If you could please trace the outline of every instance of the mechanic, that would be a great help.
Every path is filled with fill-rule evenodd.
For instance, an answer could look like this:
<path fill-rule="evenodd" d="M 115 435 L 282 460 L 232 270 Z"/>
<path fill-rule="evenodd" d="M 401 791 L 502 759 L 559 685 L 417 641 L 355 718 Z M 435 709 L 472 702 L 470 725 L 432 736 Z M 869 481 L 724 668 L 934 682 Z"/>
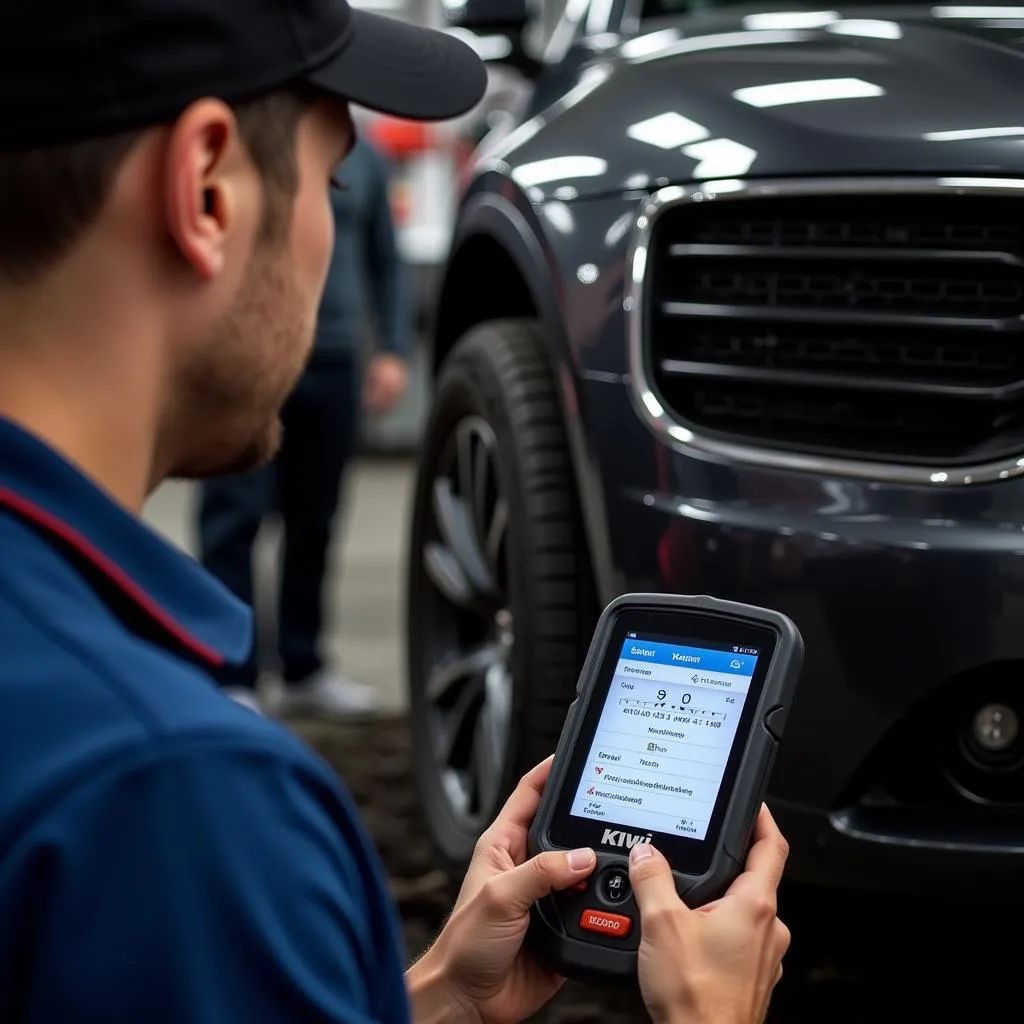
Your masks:
<path fill-rule="evenodd" d="M 163 480 L 252 468 L 273 456 L 281 408 L 306 359 L 333 239 L 327 179 L 352 141 L 346 99 L 413 118 L 450 117 L 473 105 L 484 91 L 484 68 L 460 41 L 347 8 L 343 0 L 88 0 L 59 6 L 1 0 L 0 20 L 0 705 L 0 1018 L 9 1024 L 182 1024 L 449 1021 L 519 1022 L 552 995 L 559 982 L 533 968 L 520 948 L 531 901 L 585 877 L 595 864 L 591 850 L 524 861 L 525 832 L 548 766 L 526 777 L 478 847 L 454 912 L 432 948 L 403 977 L 394 906 L 349 798 L 328 768 L 284 728 L 226 698 L 209 671 L 248 654 L 250 614 L 227 590 L 140 520 L 145 496 Z M 664 861 L 654 850 L 633 868 L 645 935 L 641 959 L 645 999 L 657 1021 L 744 1024 L 761 1019 L 789 937 L 774 910 L 786 845 L 764 811 L 747 867 L 729 896 L 707 912 L 691 912 L 677 899 Z"/>
<path fill-rule="evenodd" d="M 277 607 L 277 645 L 283 685 L 270 707 L 278 715 L 310 711 L 342 716 L 372 712 L 379 705 L 375 690 L 340 673 L 326 661 L 321 646 L 324 589 L 330 545 L 346 466 L 356 447 L 359 424 L 359 348 L 365 323 L 363 293 L 371 295 L 379 350 L 368 364 L 363 394 L 365 408 L 379 414 L 391 411 L 404 392 L 408 378 L 405 357 L 412 328 L 404 269 L 397 247 L 389 196 L 388 167 L 369 141 L 358 139 L 336 174 L 338 187 L 332 190 L 335 242 L 319 310 L 313 355 L 282 411 L 283 442 L 273 462 L 249 473 L 224 476 L 204 482 L 199 514 L 200 563 L 249 607 L 254 607 L 253 548 L 262 522 L 277 509 L 284 529 Z M 226 693 L 253 708 L 261 707 L 257 691 L 261 645 L 258 635 L 250 656 L 242 666 L 226 666 L 219 678 Z"/>

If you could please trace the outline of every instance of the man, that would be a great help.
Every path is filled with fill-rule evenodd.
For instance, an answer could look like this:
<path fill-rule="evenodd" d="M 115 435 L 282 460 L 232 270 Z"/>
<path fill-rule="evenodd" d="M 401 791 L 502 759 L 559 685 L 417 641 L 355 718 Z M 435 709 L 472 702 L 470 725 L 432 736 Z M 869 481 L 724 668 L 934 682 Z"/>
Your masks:
<path fill-rule="evenodd" d="M 410 330 L 401 262 L 397 249 L 388 193 L 388 175 L 383 161 L 369 144 L 358 140 L 339 171 L 331 199 L 335 224 L 335 243 L 319 311 L 313 357 L 283 410 L 283 442 L 273 463 L 250 473 L 213 479 L 204 483 L 199 510 L 200 557 L 204 566 L 248 606 L 254 606 L 253 547 L 262 522 L 276 507 L 283 524 L 283 553 L 277 609 L 277 645 L 284 687 L 273 709 L 280 715 L 305 709 L 340 715 L 372 711 L 377 703 L 374 691 L 339 674 L 326 663 L 321 647 L 324 581 L 343 471 L 355 448 L 359 423 L 358 352 L 365 322 L 363 294 L 372 295 L 381 352 L 369 364 L 364 394 L 366 407 L 375 413 L 391 410 L 406 387 L 405 356 Z M 256 709 L 260 642 L 242 666 L 226 666 L 219 677 L 229 696 Z"/>
<path fill-rule="evenodd" d="M 92 0 L 59 6 L 0 0 L 0 739 L 0 1018 L 8 1024 L 267 1024 L 448 1022 L 513 1024 L 529 1015 L 559 987 L 521 949 L 530 902 L 593 871 L 592 850 L 525 858 L 525 832 L 546 777 L 546 764 L 526 778 L 479 846 L 453 914 L 432 949 L 403 976 L 393 905 L 349 798 L 328 768 L 285 729 L 226 698 L 211 681 L 211 669 L 246 656 L 252 627 L 246 608 L 197 565 L 146 527 L 138 515 L 148 492 L 170 476 L 206 477 L 266 463 L 279 442 L 279 411 L 306 361 L 333 239 L 327 180 L 352 141 L 346 98 L 412 118 L 453 117 L 479 100 L 485 74 L 461 42 L 349 9 L 343 0 Z M 786 845 L 765 812 L 744 874 L 714 909 L 692 913 L 677 899 L 665 861 L 655 851 L 632 867 L 645 932 L 640 965 L 645 998 L 657 1022 L 744 1024 L 761 1019 L 789 938 L 774 909 Z"/>

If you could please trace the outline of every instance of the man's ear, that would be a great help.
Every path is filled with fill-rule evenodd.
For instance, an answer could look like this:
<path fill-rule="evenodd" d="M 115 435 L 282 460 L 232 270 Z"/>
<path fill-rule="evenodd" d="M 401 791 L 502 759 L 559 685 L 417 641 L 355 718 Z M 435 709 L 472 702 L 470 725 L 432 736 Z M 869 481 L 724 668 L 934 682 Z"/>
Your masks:
<path fill-rule="evenodd" d="M 244 205 L 244 176 L 246 162 L 235 116 L 228 105 L 216 100 L 201 100 L 191 106 L 180 116 L 171 129 L 166 152 L 166 213 L 168 230 L 182 256 L 201 279 L 208 280 L 216 276 L 224 266 L 227 237 Z"/>

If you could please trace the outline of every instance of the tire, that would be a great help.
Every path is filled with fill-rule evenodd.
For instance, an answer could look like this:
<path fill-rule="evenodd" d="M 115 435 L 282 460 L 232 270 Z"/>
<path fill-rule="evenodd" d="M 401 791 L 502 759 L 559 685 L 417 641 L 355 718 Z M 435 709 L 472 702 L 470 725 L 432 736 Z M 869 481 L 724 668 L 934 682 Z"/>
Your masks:
<path fill-rule="evenodd" d="M 448 868 L 464 868 L 477 840 L 523 773 L 553 752 L 575 688 L 592 621 L 593 596 L 563 422 L 541 330 L 533 320 L 501 320 L 475 326 L 459 342 L 443 365 L 423 443 L 413 509 L 407 600 L 407 648 L 414 773 L 429 836 Z M 471 533 L 477 540 L 477 556 L 465 540 Z M 502 500 L 506 508 L 504 537 L 500 528 Z"/>

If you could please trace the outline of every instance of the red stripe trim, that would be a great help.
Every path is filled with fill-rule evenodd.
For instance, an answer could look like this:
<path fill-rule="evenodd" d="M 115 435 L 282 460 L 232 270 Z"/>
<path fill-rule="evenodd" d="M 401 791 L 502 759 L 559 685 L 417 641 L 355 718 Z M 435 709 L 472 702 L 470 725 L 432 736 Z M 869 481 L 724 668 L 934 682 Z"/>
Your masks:
<path fill-rule="evenodd" d="M 115 584 L 141 609 L 185 649 L 214 666 L 221 666 L 225 660 L 220 653 L 196 638 L 162 608 L 116 564 L 65 522 L 9 489 L 0 488 L 0 505 L 8 507 L 66 543 Z"/>

